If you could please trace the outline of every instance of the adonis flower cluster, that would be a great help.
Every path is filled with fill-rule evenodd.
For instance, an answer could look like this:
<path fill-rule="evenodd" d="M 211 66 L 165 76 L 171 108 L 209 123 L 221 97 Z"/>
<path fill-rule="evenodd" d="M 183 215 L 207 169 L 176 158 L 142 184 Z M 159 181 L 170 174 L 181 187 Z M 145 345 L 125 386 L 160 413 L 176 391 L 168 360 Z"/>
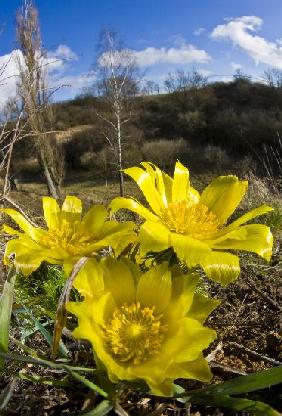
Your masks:
<path fill-rule="evenodd" d="M 140 167 L 133 167 L 123 171 L 137 183 L 147 202 L 146 206 L 133 198 L 118 197 L 112 200 L 108 210 L 100 205 L 93 206 L 86 214 L 82 216 L 82 202 L 74 196 L 67 196 L 61 208 L 53 198 L 43 198 L 43 208 L 47 229 L 33 226 L 22 214 L 12 209 L 3 209 L 14 221 L 22 231 L 4 225 L 5 232 L 17 236 L 7 243 L 4 261 L 7 266 L 12 262 L 15 268 L 27 276 L 38 268 L 42 262 L 61 265 L 68 274 L 81 257 L 88 258 L 74 280 L 74 287 L 80 293 L 82 301 L 68 303 L 67 310 L 78 317 L 78 324 L 73 334 L 76 338 L 89 340 L 92 344 L 94 356 L 105 368 L 111 382 L 145 380 L 152 394 L 170 396 L 174 390 L 174 380 L 179 378 L 194 379 L 207 382 L 211 379 L 211 372 L 202 352 L 216 339 L 216 332 L 205 325 L 206 319 L 220 302 L 198 293 L 200 277 L 195 271 L 201 268 L 207 277 L 225 286 L 238 278 L 240 271 L 239 259 L 234 250 L 242 250 L 256 253 L 266 260 L 270 259 L 273 240 L 269 227 L 262 224 L 248 224 L 253 218 L 271 211 L 270 207 L 263 205 L 243 215 L 232 222 L 228 221 L 241 201 L 247 189 L 247 181 L 241 181 L 235 176 L 221 176 L 212 181 L 201 194 L 190 185 L 188 169 L 177 161 L 172 178 L 151 163 L 143 162 Z M 127 209 L 139 215 L 143 220 L 139 226 L 132 222 L 118 222 L 112 219 L 114 213 L 121 209 Z M 163 261 L 141 263 L 149 256 L 156 256 L 160 253 L 173 252 L 175 261 L 171 262 L 163 256 Z"/>

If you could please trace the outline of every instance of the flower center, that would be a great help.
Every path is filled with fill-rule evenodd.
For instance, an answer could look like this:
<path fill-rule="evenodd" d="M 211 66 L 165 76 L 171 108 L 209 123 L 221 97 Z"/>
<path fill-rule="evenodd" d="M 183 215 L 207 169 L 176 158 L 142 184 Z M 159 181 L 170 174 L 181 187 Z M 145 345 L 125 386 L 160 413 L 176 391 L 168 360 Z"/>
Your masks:
<path fill-rule="evenodd" d="M 71 223 L 63 219 L 58 229 L 49 231 L 42 240 L 42 244 L 43 244 L 50 248 L 54 248 L 59 247 L 67 251 L 71 255 L 76 255 L 86 248 L 90 243 L 94 242 L 93 236 L 85 231 L 81 225 L 81 221 L 76 221 Z"/>
<path fill-rule="evenodd" d="M 178 202 L 170 203 L 167 208 L 163 212 L 162 219 L 166 226 L 172 231 L 190 236 L 197 239 L 207 239 L 212 238 L 213 235 L 217 230 L 220 224 L 215 214 L 208 209 L 204 204 L 199 203 L 190 205 L 188 201 L 180 201 Z"/>
<path fill-rule="evenodd" d="M 159 352 L 167 330 L 167 325 L 162 324 L 161 320 L 162 315 L 154 316 L 154 307 L 151 308 L 147 307 L 141 308 L 140 303 L 138 302 L 130 305 L 125 304 L 119 309 L 114 312 L 112 317 L 104 328 L 104 334 L 107 346 L 114 358 L 122 362 L 130 363 L 137 365 L 145 361 L 153 355 Z"/>

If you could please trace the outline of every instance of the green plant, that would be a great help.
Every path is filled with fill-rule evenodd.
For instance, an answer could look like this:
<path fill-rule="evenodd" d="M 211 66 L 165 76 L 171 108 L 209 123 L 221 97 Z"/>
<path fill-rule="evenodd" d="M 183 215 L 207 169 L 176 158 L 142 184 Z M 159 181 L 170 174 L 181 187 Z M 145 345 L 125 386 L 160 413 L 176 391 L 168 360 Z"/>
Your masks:
<path fill-rule="evenodd" d="M 40 267 L 30 275 L 28 279 L 23 274 L 19 274 L 15 286 L 15 294 L 16 302 L 27 306 L 32 305 L 34 313 L 38 316 L 44 314 L 48 315 L 52 320 L 55 316 L 59 297 L 66 280 L 66 276 L 60 267 L 46 264 L 48 263 L 43 263 Z"/>

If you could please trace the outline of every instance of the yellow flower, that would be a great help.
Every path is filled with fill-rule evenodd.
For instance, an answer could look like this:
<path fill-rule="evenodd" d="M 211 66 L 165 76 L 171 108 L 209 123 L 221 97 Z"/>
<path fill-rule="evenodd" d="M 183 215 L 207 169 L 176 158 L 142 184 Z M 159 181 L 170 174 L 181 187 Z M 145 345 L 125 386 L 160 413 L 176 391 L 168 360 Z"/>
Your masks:
<path fill-rule="evenodd" d="M 86 255 L 90 255 L 97 252 L 103 248 L 110 246 L 119 254 L 134 238 L 134 224 L 130 222 L 126 222 L 120 224 L 114 221 L 106 221 L 107 215 L 107 211 L 103 206 L 99 205 L 93 206 L 82 218 L 82 204 L 81 200 L 73 196 L 67 196 L 61 209 L 55 199 L 48 197 L 43 197 L 43 208 L 47 229 L 35 227 L 20 213 L 13 209 L 2 209 L 1 211 L 10 216 L 17 224 L 21 228 L 23 232 L 18 231 L 6 225 L 3 226 L 3 230 L 10 234 L 19 236 L 18 238 L 10 240 L 7 244 L 4 259 L 4 264 L 9 264 L 11 255 L 15 255 L 14 265 L 26 275 L 28 275 L 39 267 L 42 261 L 46 261 L 53 264 L 60 264 L 65 263 L 72 264 L 81 257 Z"/>
<path fill-rule="evenodd" d="M 166 262 L 143 274 L 136 265 L 124 259 L 105 258 L 99 263 L 94 259 L 89 260 L 76 278 L 74 285 L 84 297 L 83 302 L 69 302 L 67 309 L 78 317 L 78 325 L 73 334 L 77 339 L 88 339 L 91 343 L 96 356 L 105 366 L 112 382 L 123 381 L 145 380 L 153 394 L 169 396 L 173 394 L 173 381 L 177 378 L 188 378 L 208 382 L 212 376 L 207 362 L 204 358 L 202 352 L 216 337 L 215 331 L 203 326 L 203 322 L 219 302 L 195 293 L 198 277 L 194 275 L 184 275 L 178 270 L 170 271 Z"/>
<path fill-rule="evenodd" d="M 205 189 L 201 195 L 189 184 L 189 170 L 179 162 L 176 163 L 173 178 L 169 176 L 152 164 L 143 162 L 141 167 L 134 167 L 124 170 L 137 183 L 151 208 L 151 212 L 134 198 L 116 198 L 109 204 L 113 212 L 123 208 L 129 209 L 143 217 L 145 221 L 140 230 L 140 245 L 141 255 L 150 251 L 157 252 L 172 247 L 180 260 L 185 261 L 190 268 L 200 264 L 207 276 L 215 281 L 225 285 L 236 279 L 240 272 L 239 259 L 236 255 L 222 251 L 232 249 L 250 251 L 258 254 L 268 261 L 271 255 L 273 240 L 269 227 L 261 224 L 244 224 L 250 220 L 273 209 L 264 205 L 245 214 L 231 224 L 226 225 L 227 220 L 233 213 L 243 197 L 247 189 L 247 181 L 240 181 L 235 175 L 221 176 L 212 181 Z"/>

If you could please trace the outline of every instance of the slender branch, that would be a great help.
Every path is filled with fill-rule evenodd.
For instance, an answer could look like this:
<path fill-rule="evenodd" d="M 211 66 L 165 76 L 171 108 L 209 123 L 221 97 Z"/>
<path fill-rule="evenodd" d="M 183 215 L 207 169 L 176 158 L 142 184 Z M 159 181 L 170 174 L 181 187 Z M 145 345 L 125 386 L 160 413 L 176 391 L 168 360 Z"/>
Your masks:
<path fill-rule="evenodd" d="M 5 200 L 15 207 L 34 227 L 38 227 L 38 225 L 32 221 L 21 207 L 7 195 L 3 195 L 0 199 L 1 200 Z"/>
<path fill-rule="evenodd" d="M 241 344 L 239 344 L 236 342 L 230 341 L 229 344 L 230 345 L 236 346 L 237 348 L 241 349 L 257 358 L 276 366 L 281 366 L 282 364 L 282 362 L 278 361 L 266 356 L 259 353 L 248 348 Z"/>
<path fill-rule="evenodd" d="M 257 287 L 257 285 L 248 278 L 247 280 L 246 278 L 246 284 L 256 291 L 259 294 L 268 302 L 273 306 L 279 311 L 282 311 L 282 307 L 269 296 L 264 292 Z"/>
<path fill-rule="evenodd" d="M 88 260 L 88 257 L 81 257 L 75 264 L 67 281 L 66 282 L 62 292 L 59 299 L 56 315 L 55 325 L 54 330 L 53 337 L 52 354 L 53 359 L 56 357 L 59 344 L 61 337 L 66 321 L 67 313 L 66 309 L 66 305 L 69 300 L 70 292 L 72 288 L 73 283 L 80 270 L 81 270 Z"/>
<path fill-rule="evenodd" d="M 4 186 L 3 193 L 5 196 L 9 191 L 9 185 L 10 187 L 9 177 L 11 161 L 12 154 L 14 145 L 17 139 L 18 135 L 20 122 L 23 114 L 21 112 L 18 118 L 15 129 L 13 137 L 11 141 L 10 146 L 8 151 L 7 164 L 4 182 Z"/>

